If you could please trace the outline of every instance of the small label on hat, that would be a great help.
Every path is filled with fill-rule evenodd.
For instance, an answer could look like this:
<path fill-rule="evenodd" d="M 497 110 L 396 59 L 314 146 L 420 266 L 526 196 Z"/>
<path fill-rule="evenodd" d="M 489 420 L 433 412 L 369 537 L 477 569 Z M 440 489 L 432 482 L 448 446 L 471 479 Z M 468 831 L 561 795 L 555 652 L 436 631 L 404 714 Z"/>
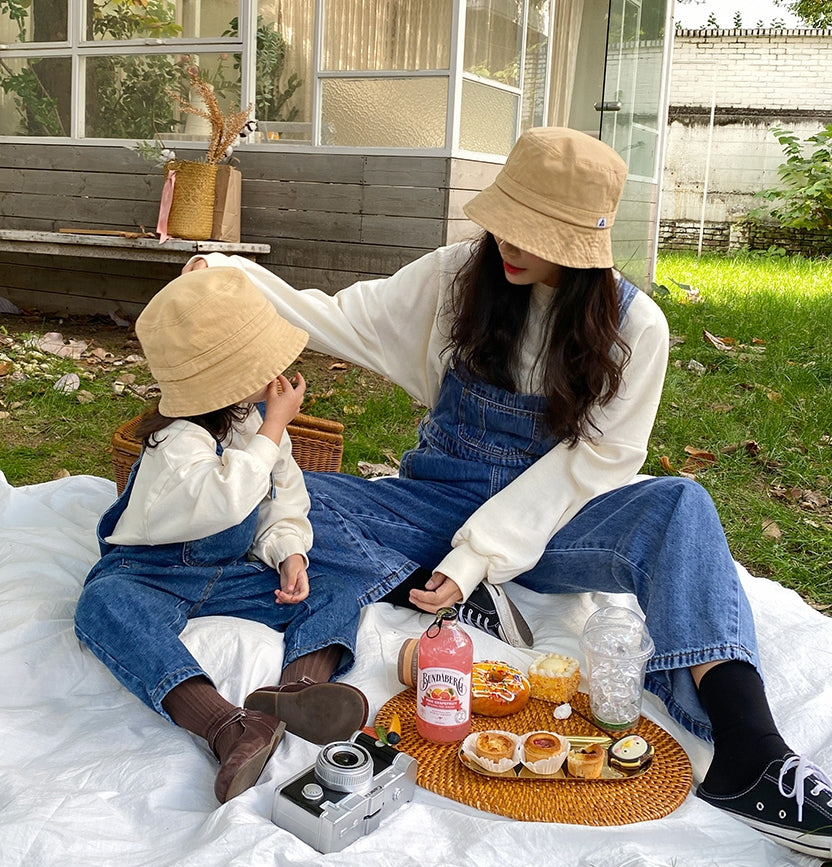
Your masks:
<path fill-rule="evenodd" d="M 606 217 L 602 217 L 597 220 L 596 228 L 601 229 L 602 229 L 606 228 L 607 224 L 607 219 Z"/>

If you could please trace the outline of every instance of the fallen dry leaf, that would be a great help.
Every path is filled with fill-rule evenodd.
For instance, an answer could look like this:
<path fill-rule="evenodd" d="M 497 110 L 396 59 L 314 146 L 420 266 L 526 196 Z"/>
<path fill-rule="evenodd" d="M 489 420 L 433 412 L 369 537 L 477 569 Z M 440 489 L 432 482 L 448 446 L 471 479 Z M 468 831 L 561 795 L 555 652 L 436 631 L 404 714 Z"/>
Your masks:
<path fill-rule="evenodd" d="M 772 519 L 764 518 L 762 524 L 762 535 L 767 538 L 778 540 L 782 538 L 782 532 L 776 522 Z"/>
<path fill-rule="evenodd" d="M 2 360 L 0 363 L 0 376 L 4 376 L 13 370 L 14 364 L 10 361 Z"/>
<path fill-rule="evenodd" d="M 720 338 L 703 328 L 703 337 L 705 341 L 721 351 L 735 351 L 736 345 L 736 341 L 734 338 L 726 337 Z"/>
<path fill-rule="evenodd" d="M 64 468 L 60 468 L 53 476 L 53 480 L 61 479 L 63 478 L 67 478 L 71 476 L 70 472 Z"/>
<path fill-rule="evenodd" d="M 810 491 L 805 491 L 801 499 L 801 504 L 810 509 L 819 509 L 829 505 L 829 498 L 820 492 L 808 490 Z"/>
<path fill-rule="evenodd" d="M 659 462 L 663 469 L 667 472 L 672 474 L 676 474 L 676 470 L 675 470 L 667 456 L 661 456 Z"/>
<path fill-rule="evenodd" d="M 348 365 L 343 362 L 336 362 L 328 366 L 328 370 L 348 370 Z"/>
<path fill-rule="evenodd" d="M 778 392 L 770 391 L 766 394 L 769 400 L 774 402 L 778 402 L 782 400 L 782 394 Z"/>
<path fill-rule="evenodd" d="M 92 402 L 95 400 L 94 395 L 90 392 L 86 390 L 79 390 L 76 394 L 76 398 L 79 403 L 83 404 L 87 404 Z"/>
<path fill-rule="evenodd" d="M 718 461 L 716 455 L 710 452 L 694 448 L 690 446 L 686 446 L 684 450 L 689 456 L 680 471 L 680 475 L 691 475 L 702 469 L 715 465 Z"/>
<path fill-rule="evenodd" d="M 379 476 L 396 476 L 398 472 L 397 468 L 382 464 L 359 461 L 356 466 L 364 477 Z"/>
<path fill-rule="evenodd" d="M 69 373 L 60 377 L 55 383 L 53 387 L 56 390 L 66 393 L 70 393 L 77 390 L 80 386 L 80 379 L 78 375 L 74 373 Z"/>
<path fill-rule="evenodd" d="M 49 332 L 36 342 L 36 346 L 42 351 L 62 357 L 66 357 L 78 360 L 87 348 L 88 344 L 82 341 L 71 340 L 65 343 L 62 335 L 57 332 Z"/>
<path fill-rule="evenodd" d="M 392 450 L 388 449 L 384 449 L 383 452 L 384 456 L 396 467 L 400 467 L 400 462 L 397 456 Z"/>

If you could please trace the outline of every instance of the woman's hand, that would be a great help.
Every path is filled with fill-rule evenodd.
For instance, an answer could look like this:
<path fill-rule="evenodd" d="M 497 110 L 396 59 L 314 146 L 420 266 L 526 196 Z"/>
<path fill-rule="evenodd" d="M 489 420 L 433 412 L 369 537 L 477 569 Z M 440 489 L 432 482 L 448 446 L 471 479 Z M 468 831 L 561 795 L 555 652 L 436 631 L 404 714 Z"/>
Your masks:
<path fill-rule="evenodd" d="M 425 590 L 414 589 L 410 591 L 409 598 L 412 604 L 429 613 L 435 613 L 441 608 L 450 606 L 463 600 L 463 595 L 457 584 L 447 576 L 439 572 L 434 572 L 430 579 L 426 582 Z"/>
<path fill-rule="evenodd" d="M 180 274 L 186 274 L 192 271 L 204 269 L 208 267 L 208 264 L 204 258 L 195 258 L 185 264 Z"/>
<path fill-rule="evenodd" d="M 265 397 L 266 408 L 264 421 L 257 433 L 269 437 L 274 443 L 279 444 L 286 426 L 298 413 L 302 404 L 306 388 L 305 380 L 300 373 L 296 373 L 294 378 L 295 386 L 282 374 L 268 384 Z"/>
<path fill-rule="evenodd" d="M 307 598 L 309 594 L 309 584 L 304 557 L 300 554 L 295 553 L 288 556 L 280 565 L 279 570 L 281 587 L 275 591 L 275 598 L 277 603 L 290 604 L 296 604 Z"/>

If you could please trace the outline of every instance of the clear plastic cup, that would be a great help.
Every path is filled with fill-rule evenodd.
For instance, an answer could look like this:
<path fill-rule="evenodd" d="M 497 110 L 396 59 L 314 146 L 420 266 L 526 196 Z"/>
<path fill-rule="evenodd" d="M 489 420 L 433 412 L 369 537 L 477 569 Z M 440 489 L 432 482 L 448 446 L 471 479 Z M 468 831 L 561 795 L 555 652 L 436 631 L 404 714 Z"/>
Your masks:
<path fill-rule="evenodd" d="M 586 659 L 590 709 L 597 724 L 604 729 L 615 732 L 627 730 L 635 725 L 640 717 L 646 663 L 653 653 L 654 645 L 643 618 L 633 610 L 619 606 L 610 606 L 598 610 L 587 619 L 581 638 L 580 645 Z"/>

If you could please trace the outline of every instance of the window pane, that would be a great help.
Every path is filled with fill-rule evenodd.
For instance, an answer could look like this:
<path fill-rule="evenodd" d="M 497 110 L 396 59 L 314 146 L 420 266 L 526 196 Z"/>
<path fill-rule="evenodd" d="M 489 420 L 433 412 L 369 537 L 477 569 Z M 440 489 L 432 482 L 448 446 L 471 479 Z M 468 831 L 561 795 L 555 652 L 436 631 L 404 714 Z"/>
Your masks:
<path fill-rule="evenodd" d="M 439 148 L 444 147 L 448 90 L 448 79 L 443 76 L 405 79 L 326 79 L 322 81 L 322 143 L 331 145 L 422 148 Z"/>
<path fill-rule="evenodd" d="M 93 57 L 87 58 L 87 77 L 86 136 L 96 138 L 181 139 L 203 140 L 210 136 L 210 125 L 207 119 L 183 111 L 166 90 L 174 90 L 195 108 L 204 109 L 202 98 L 197 90 L 190 90 L 186 70 L 190 64 L 198 67 L 204 80 L 212 86 L 220 108 L 226 114 L 239 108 L 240 76 L 233 55 L 204 53 L 183 55 L 136 55 Z"/>
<path fill-rule="evenodd" d="M 0 71 L 0 135 L 67 136 L 70 130 L 70 100 L 71 60 L 67 58 L 8 58 Z"/>
<path fill-rule="evenodd" d="M 545 125 L 544 107 L 545 89 L 548 72 L 547 63 L 550 5 L 549 0 L 542 0 L 542 2 L 530 3 L 527 25 L 523 86 L 523 97 L 521 131 L 534 126 Z"/>
<path fill-rule="evenodd" d="M 313 60 L 315 4 L 306 0 L 261 0 L 258 13 L 256 68 L 256 116 L 262 137 L 267 140 L 287 139 L 311 141 L 314 79 Z"/>
<path fill-rule="evenodd" d="M 516 87 L 519 82 L 519 63 L 522 35 L 521 22 L 523 6 L 522 0 L 468 0 L 466 15 L 464 61 L 464 71 Z"/>
<path fill-rule="evenodd" d="M 334 0 L 325 3 L 324 42 L 322 68 L 328 70 L 426 70 L 445 69 L 449 68 L 451 27 L 453 4 L 448 0 Z"/>
<path fill-rule="evenodd" d="M 0 3 L 0 44 L 43 42 L 67 42 L 67 0 L 8 0 Z"/>
<path fill-rule="evenodd" d="M 230 35 L 225 31 L 236 30 L 239 11 L 238 0 L 211 0 L 207 3 L 194 0 L 88 0 L 92 9 L 87 24 L 87 38 L 91 40 L 121 40 L 145 38 L 206 38 Z"/>
<path fill-rule="evenodd" d="M 480 82 L 463 79 L 460 128 L 460 147 L 472 151 L 486 153 L 507 155 L 515 141 L 516 114 L 518 98 L 515 93 L 486 85 Z"/>

